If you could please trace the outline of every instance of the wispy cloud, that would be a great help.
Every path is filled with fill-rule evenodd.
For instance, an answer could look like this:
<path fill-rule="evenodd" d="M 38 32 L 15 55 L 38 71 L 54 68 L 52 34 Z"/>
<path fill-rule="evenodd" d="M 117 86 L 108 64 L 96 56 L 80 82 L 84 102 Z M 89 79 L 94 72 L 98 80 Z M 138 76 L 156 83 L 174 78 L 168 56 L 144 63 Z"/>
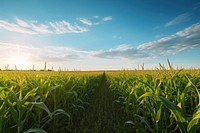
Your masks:
<path fill-rule="evenodd" d="M 88 19 L 82 18 L 80 18 L 80 19 L 80 20 L 82 23 L 90 26 L 94 24 Z"/>
<path fill-rule="evenodd" d="M 53 27 L 54 33 L 58 34 L 71 33 L 78 33 L 87 32 L 90 30 L 86 28 L 78 25 L 72 25 L 68 22 L 63 20 L 64 21 L 56 22 L 51 22 L 49 23 L 51 27 L 52 29 Z"/>
<path fill-rule="evenodd" d="M 191 26 L 180 31 L 170 36 L 162 38 L 158 40 L 142 44 L 138 46 L 138 49 L 151 52 L 158 52 L 161 54 L 174 54 L 187 50 L 192 49 L 196 47 L 200 47 L 200 23 L 198 23 L 191 25 Z"/>
<path fill-rule="evenodd" d="M 102 24 L 103 22 L 112 20 L 112 17 L 110 16 L 106 16 L 108 17 L 101 18 L 98 16 L 93 16 L 93 22 L 92 20 L 91 22 L 92 19 L 90 20 L 86 18 L 81 18 L 78 20 L 84 24 L 89 26 Z"/>
<path fill-rule="evenodd" d="M 18 32 L 26 34 L 36 34 L 36 32 L 27 28 L 21 27 L 20 25 L 12 23 L 6 22 L 8 21 L 0 20 L 0 28 L 7 29 L 5 30 L 11 31 Z"/>
<path fill-rule="evenodd" d="M 189 20 L 191 15 L 192 14 L 186 13 L 182 14 L 181 14 L 176 17 L 164 25 L 166 26 L 166 27 L 175 25 L 181 23 L 182 23 Z"/>
<path fill-rule="evenodd" d="M 41 25 L 31 24 L 32 29 L 37 33 L 45 34 L 49 34 L 53 33 L 49 28 L 49 26 L 42 24 Z"/>
<path fill-rule="evenodd" d="M 112 18 L 111 16 L 106 16 L 108 17 L 105 17 L 101 20 L 105 21 L 109 21 L 113 19 Z"/>
<path fill-rule="evenodd" d="M 20 51 L 19 53 L 28 58 L 31 63 L 42 64 L 46 61 L 50 63 L 61 63 L 65 64 L 72 61 L 78 63 L 82 62 L 84 64 L 86 63 L 83 61 L 88 61 L 92 62 L 100 60 L 106 60 L 112 62 L 120 61 L 124 62 L 141 61 L 157 58 L 167 55 L 173 55 L 196 48 L 200 48 L 200 23 L 196 23 L 184 29 L 173 34 L 154 41 L 148 42 L 138 45 L 138 47 L 134 47 L 130 45 L 124 44 L 118 46 L 114 48 L 107 50 L 98 50 L 94 51 L 77 49 L 72 47 L 60 46 L 35 46 L 26 44 L 26 45 L 11 43 L 0 42 L 0 57 L 3 64 L 10 64 L 8 59 L 16 55 Z M 58 32 L 66 32 L 62 27 L 58 27 L 59 23 L 54 22 L 53 24 L 58 28 Z M 43 28 L 46 29 L 45 25 Z"/>
<path fill-rule="evenodd" d="M 15 22 L 10 22 L 6 20 L 0 20 L 0 28 L 5 29 L 9 31 L 21 33 L 28 34 L 57 34 L 76 33 L 82 33 L 87 32 L 89 31 L 89 27 L 87 26 L 98 25 L 102 23 L 99 20 L 98 22 L 96 21 L 92 22 L 91 20 L 84 18 L 80 18 L 79 20 L 83 25 L 73 24 L 69 22 L 64 20 L 60 21 L 52 21 L 43 23 L 39 23 L 37 20 L 33 20 L 27 21 L 20 19 L 17 17 L 15 17 Z M 112 19 L 112 17 L 106 17 L 101 20 L 103 21 L 108 21 Z M 94 18 L 99 18 L 99 16 L 94 16 Z"/>
<path fill-rule="evenodd" d="M 130 45 L 120 45 L 116 48 L 105 51 L 99 51 L 101 52 L 95 54 L 94 56 L 102 58 L 117 58 L 133 60 L 133 59 L 150 58 L 155 58 L 169 54 L 177 54 L 181 52 L 195 48 L 200 47 L 200 23 L 196 23 L 187 28 L 184 29 L 174 34 L 151 42 L 147 42 L 139 45 L 138 46 L 137 48 L 130 47 Z"/>
<path fill-rule="evenodd" d="M 0 55 L 2 59 L 7 56 L 14 55 L 18 47 L 25 53 L 30 56 L 33 61 L 43 61 L 45 60 L 49 62 L 67 61 L 67 60 L 96 58 L 109 59 L 124 59 L 135 60 L 147 58 L 154 58 L 162 56 L 169 54 L 177 54 L 181 52 L 195 48 L 200 47 L 200 23 L 196 23 L 187 28 L 186 28 L 171 35 L 151 42 L 147 42 L 139 45 L 135 48 L 130 45 L 125 44 L 117 46 L 117 47 L 106 50 L 89 51 L 78 49 L 68 47 L 54 46 L 40 46 L 42 47 L 31 46 L 0 42 L 1 49 Z M 66 22 L 61 22 L 63 23 L 55 22 L 51 24 L 53 28 L 58 29 L 54 32 L 56 32 L 60 34 L 64 32 L 70 32 L 65 29 L 72 31 L 75 27 L 70 27 L 70 24 Z M 44 31 L 35 31 L 40 32 L 46 32 L 47 27 L 43 26 L 40 29 L 44 28 Z M 10 52 L 3 52 L 8 51 Z"/>
<path fill-rule="evenodd" d="M 124 45 L 119 45 L 119 46 L 113 49 L 111 49 L 107 51 L 100 51 L 100 52 L 95 54 L 94 56 L 101 58 L 116 59 L 114 58 L 125 59 L 130 59 L 130 60 L 134 59 L 138 59 L 152 56 L 147 53 L 141 50 L 136 49 L 132 47 L 129 46 L 131 45 L 122 44 Z"/>
<path fill-rule="evenodd" d="M 12 55 L 17 55 L 17 53 L 19 53 L 25 55 L 30 61 L 34 63 L 47 61 L 48 62 L 61 62 L 77 60 L 87 58 L 85 57 L 89 58 L 93 53 L 92 51 L 86 51 L 68 47 L 56 46 L 44 46 L 38 47 L 40 46 L 25 45 L 13 43 L 10 43 L 0 42 L 0 48 L 1 46 L 0 53 L 1 60 L 7 61 L 10 58 L 14 56 Z M 7 51 L 9 52 L 4 52 Z M 10 63 L 9 61 L 8 63 Z"/>
<path fill-rule="evenodd" d="M 102 50 L 90 51 L 78 49 L 70 47 L 60 46 L 35 46 L 23 45 L 12 43 L 8 43 L 0 42 L 0 54 L 1 60 L 7 60 L 11 55 L 15 55 L 18 49 L 28 57 L 29 57 L 32 62 L 42 62 L 46 61 L 51 62 L 62 62 L 78 60 L 103 59 L 118 59 L 127 60 L 127 59 L 132 61 L 144 59 L 150 59 L 159 57 L 167 55 L 172 55 L 176 54 L 196 48 L 200 48 L 200 23 L 196 23 L 184 29 L 173 34 L 154 41 L 144 43 L 139 45 L 135 48 L 130 45 L 124 44 L 108 50 Z M 58 34 L 75 30 L 78 30 L 77 27 L 72 26 L 68 23 L 63 21 L 61 22 L 52 22 L 50 27 L 54 27 L 55 31 Z M 36 32 L 49 32 L 45 30 L 50 28 L 43 25 L 40 25 L 39 29 L 45 29 L 43 31 L 33 30 Z"/>
<path fill-rule="evenodd" d="M 93 16 L 93 18 L 97 18 L 96 19 L 100 17 L 98 16 Z"/>
<path fill-rule="evenodd" d="M 19 26 L 27 28 L 31 26 L 26 22 L 16 17 L 15 20 L 16 18 L 17 23 Z"/>
<path fill-rule="evenodd" d="M 42 23 L 38 23 L 38 22 L 34 20 L 34 21 L 27 22 L 16 17 L 15 18 L 16 23 L 11 22 L 3 20 L 0 20 L 0 28 L 6 29 L 6 30 L 20 33 L 29 34 L 57 34 L 74 33 L 79 33 L 88 32 L 89 30 L 89 29 L 83 26 L 82 26 L 75 24 L 71 24 L 71 23 L 64 20 L 60 21 L 52 22 Z"/>
<path fill-rule="evenodd" d="M 193 34 L 198 34 L 199 36 L 200 32 L 199 34 L 200 30 L 200 23 L 196 23 L 196 24 L 191 25 L 193 26 L 188 27 L 183 30 L 176 33 L 176 35 L 183 37 L 185 36 L 189 36 Z"/>
<path fill-rule="evenodd" d="M 134 48 L 130 45 L 128 44 L 122 44 L 113 49 L 108 50 L 111 51 L 123 51 Z"/>

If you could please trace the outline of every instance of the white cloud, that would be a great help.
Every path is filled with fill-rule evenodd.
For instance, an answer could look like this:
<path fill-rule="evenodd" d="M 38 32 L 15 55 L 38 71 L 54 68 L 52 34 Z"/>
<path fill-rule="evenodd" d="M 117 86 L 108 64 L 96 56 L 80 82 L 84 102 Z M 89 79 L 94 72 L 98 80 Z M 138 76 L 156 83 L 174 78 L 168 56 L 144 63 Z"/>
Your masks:
<path fill-rule="evenodd" d="M 68 47 L 54 46 L 35 46 L 18 44 L 14 43 L 10 43 L 0 42 L 0 47 L 1 47 L 0 51 L 0 55 L 1 59 L 2 60 L 7 63 L 12 63 L 10 62 L 6 62 L 7 61 L 11 58 L 18 53 L 21 54 L 25 55 L 32 63 L 43 62 L 45 61 L 50 62 L 61 62 L 77 60 L 87 58 L 85 57 L 89 58 L 93 53 L 92 51 L 85 51 L 73 48 Z M 8 52 L 5 52 L 6 51 Z"/>
<path fill-rule="evenodd" d="M 166 23 L 165 27 L 166 25 L 166 27 L 174 25 L 181 23 L 182 23 L 189 20 L 191 15 L 188 13 L 183 13 L 185 14 L 181 14 L 176 17 L 167 23 Z"/>
<path fill-rule="evenodd" d="M 132 45 L 124 44 L 122 44 L 113 49 L 110 49 L 110 51 L 123 51 L 134 48 L 130 46 Z"/>
<path fill-rule="evenodd" d="M 30 25 L 24 21 L 16 17 L 15 19 L 16 19 L 18 25 L 22 26 L 20 27 L 25 27 L 26 28 L 30 27 Z"/>
<path fill-rule="evenodd" d="M 89 62 L 94 63 L 94 61 L 98 62 L 100 60 L 106 60 L 108 65 L 111 62 L 121 62 L 125 61 L 129 62 L 136 61 L 142 61 L 152 59 L 160 57 L 167 55 L 172 55 L 176 54 L 196 48 L 200 48 L 200 23 L 196 23 L 187 28 L 173 34 L 154 41 L 148 42 L 141 44 L 136 48 L 132 47 L 131 45 L 123 44 L 111 49 L 107 50 L 88 51 L 74 48 L 70 47 L 60 46 L 32 46 L 27 44 L 23 45 L 11 43 L 0 42 L 0 52 L 1 64 L 9 64 L 8 60 L 11 56 L 15 56 L 19 48 L 21 54 L 29 59 L 32 64 L 36 63 L 37 64 L 43 64 L 45 60 L 49 63 L 53 63 L 57 64 L 61 63 L 65 64 L 72 61 L 77 62 L 71 66 L 73 66 L 83 65 Z M 50 27 L 53 29 L 58 29 L 53 32 L 59 32 L 59 34 L 67 32 L 71 32 L 71 31 L 81 29 L 71 25 L 66 22 L 63 21 L 59 22 L 52 22 Z M 17 25 L 11 24 L 7 24 L 7 27 L 13 27 Z M 48 27 L 42 25 L 39 29 L 42 27 L 45 29 Z M 3 22 L 5 26 L 6 22 Z M 36 32 L 42 32 L 41 30 Z M 0 20 L 0 25 L 2 22 Z"/>
<path fill-rule="evenodd" d="M 112 20 L 112 17 L 110 16 L 105 17 L 100 20 L 95 20 L 100 17 L 98 16 L 94 16 L 92 17 L 96 19 L 94 20 L 93 18 L 93 23 L 91 20 L 84 18 L 80 18 L 79 21 L 81 21 L 83 24 L 91 26 L 94 25 L 98 25 L 103 23 L 101 22 L 104 22 Z"/>
<path fill-rule="evenodd" d="M 109 21 L 113 19 L 112 18 L 111 16 L 106 16 L 108 17 L 105 17 L 101 20 L 105 21 Z"/>
<path fill-rule="evenodd" d="M 177 37 L 173 35 L 171 36 L 165 37 L 155 41 L 144 43 L 138 46 L 138 49 L 143 50 L 159 51 L 161 52 L 164 50 L 160 48 L 163 47 L 161 48 L 168 47 L 170 46 L 168 45 L 173 45 L 172 42 L 172 40 L 176 38 Z"/>
<path fill-rule="evenodd" d="M 118 59 L 116 58 L 123 59 L 131 59 L 129 60 L 136 59 L 144 58 L 152 56 L 148 54 L 149 53 L 144 52 L 141 50 L 136 49 L 130 46 L 130 45 L 123 44 L 116 47 L 116 48 L 105 51 L 99 51 L 99 52 L 94 54 L 95 57 L 103 58 L 114 59 Z"/>
<path fill-rule="evenodd" d="M 97 18 L 96 19 L 100 17 L 98 16 L 93 16 L 93 18 Z"/>
<path fill-rule="evenodd" d="M 72 33 L 77 33 L 88 32 L 89 30 L 87 28 L 76 25 L 72 25 L 68 22 L 63 20 L 64 21 L 56 22 L 51 22 L 49 23 L 54 30 L 55 33 L 57 34 Z"/>
<path fill-rule="evenodd" d="M 117 47 L 116 48 L 104 51 L 100 51 L 94 54 L 94 56 L 101 58 L 118 59 L 124 59 L 135 60 L 147 58 L 155 58 L 166 55 L 171 54 L 177 54 L 181 52 L 199 47 L 200 47 L 200 23 L 197 23 L 193 25 L 180 31 L 172 35 L 150 42 L 148 42 L 141 44 L 136 48 L 134 48 L 129 45 L 124 44 Z"/>
<path fill-rule="evenodd" d="M 93 22 L 88 19 L 84 18 L 81 18 L 78 20 L 84 24 L 84 26 L 81 26 L 75 23 L 76 24 L 73 24 L 69 22 L 64 20 L 60 21 L 52 21 L 44 23 L 40 23 L 36 20 L 32 20 L 28 21 L 28 22 L 18 18 L 19 17 L 15 17 L 16 23 L 11 22 L 4 20 L 0 20 L 0 28 L 15 32 L 27 34 L 58 34 L 75 33 L 79 33 L 88 32 L 89 30 L 87 26 L 86 28 L 86 25 L 90 26 L 94 25 L 98 25 L 102 23 L 100 22 Z M 103 18 L 103 21 L 108 21 L 112 19 L 110 16 L 108 17 Z M 98 18 L 100 16 L 94 16 L 94 18 Z"/>
<path fill-rule="evenodd" d="M 38 61 L 44 61 L 44 60 L 48 62 L 61 62 L 65 61 L 74 60 L 76 59 L 77 60 L 84 58 L 87 56 L 88 56 L 92 53 L 91 52 L 79 50 L 74 48 L 67 47 L 61 46 L 63 47 L 59 46 L 42 46 L 44 47 L 39 47 L 37 51 L 34 52 L 37 52 L 37 56 L 33 55 L 32 54 L 33 60 Z"/>
<path fill-rule="evenodd" d="M 189 27 L 184 29 L 184 30 L 177 32 L 176 35 L 183 37 L 183 36 L 187 36 L 191 34 L 193 34 L 200 31 L 200 23 L 197 23 Z"/>
<path fill-rule="evenodd" d="M 49 30 L 49 26 L 42 24 L 41 25 L 31 24 L 33 30 L 40 34 L 49 34 L 53 33 L 53 32 Z"/>
<path fill-rule="evenodd" d="M 30 21 L 29 23 L 22 20 L 16 17 L 16 23 L 12 23 L 4 20 L 0 20 L 0 28 L 8 30 L 8 31 L 12 31 L 20 33 L 29 34 L 57 34 L 74 33 L 79 33 L 88 32 L 89 30 L 88 28 L 81 26 L 80 26 L 76 24 L 72 24 L 64 20 L 55 22 L 50 22 L 45 24 L 43 23 L 38 23 L 35 19 L 34 21 Z"/>
<path fill-rule="evenodd" d="M 159 57 L 164 55 L 173 54 L 177 54 L 181 52 L 200 47 L 200 23 L 196 23 L 186 28 L 171 35 L 158 39 L 154 41 L 148 42 L 141 44 L 136 48 L 133 48 L 131 45 L 123 44 L 116 47 L 108 50 L 94 51 L 87 51 L 68 47 L 54 46 L 41 46 L 41 47 L 22 45 L 10 43 L 6 43 L 0 42 L 0 58 L 5 61 L 11 55 L 15 55 L 18 47 L 20 47 L 20 50 L 34 62 L 42 62 L 46 61 L 51 62 L 65 62 L 71 60 L 86 60 L 91 58 L 96 59 L 124 59 L 135 60 L 151 58 Z M 76 33 L 87 32 L 88 30 L 87 28 L 77 25 L 73 25 L 66 21 L 49 22 L 48 24 L 31 23 L 29 28 L 24 28 L 19 25 L 14 23 L 10 23 L 6 21 L 0 20 L 0 27 L 8 30 L 13 31 L 24 33 L 31 32 L 28 34 L 57 34 L 72 33 Z"/>
<path fill-rule="evenodd" d="M 158 51 L 160 55 L 167 54 L 176 54 L 183 51 L 195 48 L 196 47 L 200 47 L 200 23 L 195 23 L 197 24 L 194 24 L 189 27 L 182 30 L 178 32 L 173 35 L 166 37 L 164 37 L 158 40 L 142 44 L 138 46 L 138 49 L 145 51 L 154 53 L 155 55 Z"/>
<path fill-rule="evenodd" d="M 89 20 L 84 18 L 83 18 L 78 19 L 84 24 L 89 25 L 90 26 L 94 24 Z"/>
<path fill-rule="evenodd" d="M 34 31 L 23 27 L 21 27 L 17 24 L 6 22 L 8 21 L 0 20 L 0 28 L 6 29 L 6 30 L 11 31 L 27 34 L 38 34 Z"/>
<path fill-rule="evenodd" d="M 46 60 L 47 64 L 47 69 L 51 69 L 53 65 L 53 70 L 57 70 L 61 68 L 63 70 L 93 70 L 97 70 L 120 69 L 122 68 L 124 63 L 126 63 L 126 68 L 128 64 L 129 64 L 131 69 L 131 64 L 125 62 L 126 61 L 115 59 L 117 60 L 111 60 L 99 58 L 93 55 L 101 51 L 86 51 L 78 49 L 62 46 L 33 46 L 26 44 L 26 45 L 11 43 L 0 42 L 0 59 L 1 57 L 0 69 L 5 69 L 5 67 L 8 63 L 10 69 L 15 69 L 15 65 L 10 59 L 16 58 L 15 57 L 18 52 L 21 56 L 26 57 L 27 61 L 26 65 L 22 66 L 17 66 L 18 69 L 32 69 L 34 63 L 34 68 L 35 70 L 39 70 L 44 68 L 44 63 Z"/>

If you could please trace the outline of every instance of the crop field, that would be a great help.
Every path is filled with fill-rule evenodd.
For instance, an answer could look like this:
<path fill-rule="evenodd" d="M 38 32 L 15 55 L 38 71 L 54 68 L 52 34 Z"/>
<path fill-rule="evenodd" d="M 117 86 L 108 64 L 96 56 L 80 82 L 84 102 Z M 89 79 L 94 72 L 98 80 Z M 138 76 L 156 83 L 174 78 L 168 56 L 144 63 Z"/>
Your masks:
<path fill-rule="evenodd" d="M 200 132 L 200 126 L 199 122 L 200 114 L 200 70 L 174 70 L 171 66 L 169 70 L 163 68 L 160 70 L 143 70 L 121 71 L 112 71 L 76 72 L 20 71 L 0 71 L 0 133 L 61 133 L 141 133 L 145 132 L 150 133 L 171 133 L 175 132 L 188 133 L 193 133 Z"/>

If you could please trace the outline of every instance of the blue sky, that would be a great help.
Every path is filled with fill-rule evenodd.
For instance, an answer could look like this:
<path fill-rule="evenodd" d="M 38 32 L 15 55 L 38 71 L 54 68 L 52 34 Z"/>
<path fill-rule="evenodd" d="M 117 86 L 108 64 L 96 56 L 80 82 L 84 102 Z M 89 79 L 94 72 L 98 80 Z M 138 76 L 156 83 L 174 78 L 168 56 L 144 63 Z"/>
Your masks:
<path fill-rule="evenodd" d="M 34 63 L 36 69 L 42 69 L 46 60 L 49 68 L 54 67 L 55 69 L 59 68 L 73 70 L 73 69 L 82 70 L 129 69 L 133 69 L 144 63 L 146 68 L 150 69 L 158 66 L 158 63 L 167 64 L 167 58 L 176 66 L 181 66 L 187 68 L 195 67 L 199 69 L 200 65 L 198 61 L 200 57 L 200 4 L 199 0 L 168 0 L 153 0 L 149 1 L 133 0 L 55 0 L 22 0 L 18 1 L 8 0 L 0 0 L 0 59 L 1 57 L 0 68 L 4 69 L 7 63 L 12 70 L 16 64 L 18 69 L 31 69 Z"/>

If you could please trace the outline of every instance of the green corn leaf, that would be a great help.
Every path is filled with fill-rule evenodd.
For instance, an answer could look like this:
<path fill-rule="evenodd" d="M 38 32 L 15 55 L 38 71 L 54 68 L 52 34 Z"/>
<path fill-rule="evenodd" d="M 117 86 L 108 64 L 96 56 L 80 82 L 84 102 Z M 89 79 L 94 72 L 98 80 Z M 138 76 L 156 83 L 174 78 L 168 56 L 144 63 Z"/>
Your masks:
<path fill-rule="evenodd" d="M 55 116 L 60 115 L 64 115 L 71 119 L 71 117 L 67 112 L 62 109 L 58 109 L 56 110 L 51 114 Z"/>
<path fill-rule="evenodd" d="M 61 86 L 59 85 L 51 87 L 50 91 L 51 89 L 51 91 L 55 90 Z"/>
<path fill-rule="evenodd" d="M 41 109 L 45 110 L 48 114 L 51 119 L 52 117 L 52 115 L 50 111 L 46 105 L 42 102 L 31 102 L 31 104 Z"/>
<path fill-rule="evenodd" d="M 151 89 L 151 91 L 155 93 L 155 88 L 149 84 L 141 80 L 138 80 L 138 81 L 147 86 Z"/>
<path fill-rule="evenodd" d="M 179 112 L 181 112 L 181 110 L 177 105 L 165 98 L 161 96 L 159 96 L 160 100 L 163 102 L 166 107 L 167 105 L 167 109 L 168 108 L 171 110 L 175 110 Z"/>
<path fill-rule="evenodd" d="M 28 92 L 24 98 L 23 99 L 24 103 L 30 96 L 34 96 L 35 95 L 38 88 L 37 86 L 36 88 L 35 88 Z"/>
<path fill-rule="evenodd" d="M 162 104 L 157 112 L 156 119 L 156 123 L 158 123 L 161 117 L 162 109 Z"/>
<path fill-rule="evenodd" d="M 187 129 L 187 131 L 192 133 L 195 132 L 196 132 L 198 124 L 200 117 L 200 108 L 198 108 L 198 111 L 194 114 L 192 119 L 189 123 Z"/>
<path fill-rule="evenodd" d="M 24 132 L 25 133 L 48 133 L 44 130 L 39 128 L 33 128 L 35 129 L 30 129 Z"/>
<path fill-rule="evenodd" d="M 13 107 L 10 107 L 10 112 L 13 118 L 16 123 L 18 122 L 18 114 L 17 110 Z"/>
<path fill-rule="evenodd" d="M 28 110 L 25 115 L 24 120 L 21 121 L 21 125 L 25 125 L 24 124 L 28 118 L 30 112 L 32 111 L 33 105 L 32 106 L 28 108 Z"/>
<path fill-rule="evenodd" d="M 167 108 L 172 112 L 177 123 L 181 132 L 182 133 L 187 133 L 187 122 L 185 118 L 184 118 L 182 114 L 182 110 L 175 104 L 167 99 L 161 96 L 159 96 L 160 99 Z"/>
<path fill-rule="evenodd" d="M 172 65 L 169 60 L 168 58 L 167 61 L 167 62 L 171 72 L 172 71 L 174 70 Z"/>
<path fill-rule="evenodd" d="M 133 115 L 137 117 L 138 117 L 142 123 L 144 123 L 147 127 L 147 128 L 150 132 L 154 132 L 153 131 L 150 124 L 145 118 L 146 117 L 143 117 L 137 114 Z"/>
<path fill-rule="evenodd" d="M 144 97 L 153 96 L 155 95 L 151 92 L 147 92 L 145 93 L 138 98 L 137 101 L 138 101 Z"/>

